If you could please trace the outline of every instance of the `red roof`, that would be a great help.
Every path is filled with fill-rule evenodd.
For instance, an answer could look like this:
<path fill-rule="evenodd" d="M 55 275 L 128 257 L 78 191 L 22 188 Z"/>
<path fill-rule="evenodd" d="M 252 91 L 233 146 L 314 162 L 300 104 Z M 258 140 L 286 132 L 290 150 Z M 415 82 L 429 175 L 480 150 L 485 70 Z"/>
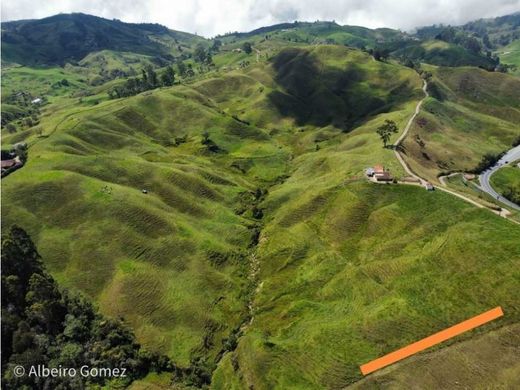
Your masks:
<path fill-rule="evenodd" d="M 375 173 L 382 173 L 384 172 L 384 168 L 383 165 L 378 165 L 380 164 L 376 165 L 375 164 L 374 169 L 373 167 Z"/>

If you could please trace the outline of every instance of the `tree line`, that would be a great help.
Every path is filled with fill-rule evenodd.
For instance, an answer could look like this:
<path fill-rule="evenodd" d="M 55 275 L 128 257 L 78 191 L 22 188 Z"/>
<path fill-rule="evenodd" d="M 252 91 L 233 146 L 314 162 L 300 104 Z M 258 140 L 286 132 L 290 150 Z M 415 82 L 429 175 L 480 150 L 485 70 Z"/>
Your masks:
<path fill-rule="evenodd" d="M 141 77 L 134 77 L 127 79 L 123 85 L 116 86 L 108 91 L 108 94 L 111 99 L 132 96 L 148 90 L 155 89 L 162 86 L 172 86 L 175 82 L 175 72 L 172 66 L 167 66 L 165 70 L 159 75 L 152 66 L 149 65 L 141 71 Z"/>

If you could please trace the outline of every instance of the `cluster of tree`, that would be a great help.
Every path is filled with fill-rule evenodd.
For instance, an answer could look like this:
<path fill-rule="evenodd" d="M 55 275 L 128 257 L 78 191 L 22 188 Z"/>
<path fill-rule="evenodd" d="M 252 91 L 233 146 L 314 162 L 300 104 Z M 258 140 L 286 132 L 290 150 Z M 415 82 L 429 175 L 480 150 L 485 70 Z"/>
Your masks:
<path fill-rule="evenodd" d="M 482 45 L 478 38 L 474 36 L 452 27 L 446 27 L 439 32 L 434 38 L 440 40 L 450 43 L 456 44 L 461 46 L 476 54 L 480 53 L 482 49 Z"/>
<path fill-rule="evenodd" d="M 496 164 L 504 154 L 504 152 L 500 153 L 488 153 L 483 156 L 481 160 L 478 164 L 474 169 L 470 170 L 470 173 L 479 174 Z"/>
<path fill-rule="evenodd" d="M 29 128 L 39 124 L 39 119 L 40 111 L 39 106 L 45 103 L 47 99 L 43 98 L 40 104 L 33 104 L 32 102 L 35 98 L 32 94 L 26 91 L 16 91 L 4 97 L 2 102 L 1 125 L 8 133 L 15 133 L 20 128 Z"/>
<path fill-rule="evenodd" d="M 394 121 L 390 120 L 385 120 L 384 124 L 380 126 L 376 129 L 376 132 L 380 137 L 383 143 L 383 146 L 386 148 L 390 139 L 391 135 L 398 132 L 398 128 L 396 123 Z"/>
<path fill-rule="evenodd" d="M 193 59 L 198 63 L 202 65 L 212 66 L 213 64 L 212 51 L 211 49 L 206 49 L 204 45 L 200 44 L 198 44 L 195 49 L 193 53 Z"/>
<path fill-rule="evenodd" d="M 506 188 L 506 189 L 503 194 L 503 196 L 512 202 L 518 205 L 520 205 L 520 188 L 511 185 Z"/>
<path fill-rule="evenodd" d="M 221 151 L 220 147 L 212 140 L 210 139 L 210 135 L 208 131 L 203 131 L 202 136 L 201 144 L 205 146 L 207 151 L 215 153 L 217 153 Z"/>
<path fill-rule="evenodd" d="M 390 51 L 392 51 L 388 48 L 382 47 L 377 47 L 373 49 L 371 48 L 370 47 L 367 51 L 369 54 L 373 56 L 376 61 L 386 61 L 390 55 Z"/>
<path fill-rule="evenodd" d="M 98 313 L 85 297 L 60 288 L 51 276 L 46 272 L 35 246 L 25 231 L 14 226 L 2 239 L 2 253 L 1 258 L 2 274 L 1 278 L 2 332 L 2 377 L 3 387 L 7 389 L 78 389 L 95 385 L 104 386 L 110 379 L 112 384 L 126 385 L 133 380 L 144 376 L 151 371 L 176 371 L 167 357 L 144 351 L 135 340 L 134 336 L 120 321 L 105 318 Z M 51 367 L 65 367 L 78 369 L 83 366 L 102 368 L 126 368 L 125 378 L 85 377 L 81 375 L 54 377 L 38 377 L 27 375 L 30 371 L 30 367 L 40 365 Z M 16 377 L 14 368 L 19 365 L 26 369 L 26 375 Z"/>
<path fill-rule="evenodd" d="M 247 54 L 251 54 L 252 52 L 252 46 L 250 42 L 244 42 L 242 46 L 242 50 Z"/>
<path fill-rule="evenodd" d="M 172 86 L 175 81 L 175 73 L 172 66 L 168 66 L 159 76 L 151 65 L 142 70 L 142 76 L 140 77 L 129 78 L 123 85 L 115 87 L 108 91 L 109 98 L 118 98 L 132 96 L 148 90 L 155 89 L 162 86 Z"/>

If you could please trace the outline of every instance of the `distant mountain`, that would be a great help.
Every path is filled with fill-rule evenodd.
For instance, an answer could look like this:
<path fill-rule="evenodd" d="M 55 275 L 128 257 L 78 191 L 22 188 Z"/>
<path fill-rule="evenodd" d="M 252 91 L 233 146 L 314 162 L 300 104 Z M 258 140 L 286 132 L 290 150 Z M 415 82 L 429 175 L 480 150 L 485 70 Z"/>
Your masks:
<path fill-rule="evenodd" d="M 190 50 L 195 43 L 205 39 L 192 34 L 171 30 L 164 26 L 157 24 L 139 24 L 127 23 L 117 20 L 110 20 L 80 13 L 61 14 L 38 20 L 25 20 L 2 23 L 2 61 L 7 62 L 13 62 L 25 65 L 62 65 L 67 62 L 79 61 L 90 53 L 107 49 L 123 52 L 130 52 L 155 56 L 168 56 L 181 54 L 184 50 Z"/>

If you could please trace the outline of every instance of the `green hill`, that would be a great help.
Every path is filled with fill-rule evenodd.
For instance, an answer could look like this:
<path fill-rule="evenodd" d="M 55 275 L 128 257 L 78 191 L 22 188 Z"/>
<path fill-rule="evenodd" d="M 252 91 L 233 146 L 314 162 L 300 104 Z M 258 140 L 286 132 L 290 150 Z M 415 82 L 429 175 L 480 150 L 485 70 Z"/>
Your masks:
<path fill-rule="evenodd" d="M 430 98 L 425 102 L 424 107 L 411 129 L 409 136 L 404 141 L 405 152 L 413 169 L 434 181 L 441 172 L 460 171 L 468 171 L 476 167 L 484 153 L 498 153 L 510 149 L 520 133 L 520 96 L 517 91 L 520 90 L 520 80 L 513 76 L 500 73 L 493 73 L 469 67 L 452 68 L 438 67 L 429 68 L 433 75 L 429 88 Z"/>
<path fill-rule="evenodd" d="M 181 385 L 217 389 L 268 388 L 342 388 L 361 379 L 358 365 L 499 304 L 508 315 L 482 331 L 519 322 L 518 300 L 519 226 L 441 191 L 428 192 L 417 186 L 369 184 L 364 177 L 365 168 L 382 163 L 397 180 L 406 175 L 391 148 L 384 148 L 375 130 L 389 119 L 402 131 L 423 95 L 419 73 L 392 60 L 376 61 L 368 52 L 344 46 L 347 33 L 377 43 L 377 34 L 402 37 L 392 30 L 347 29 L 328 22 L 287 26 L 221 37 L 222 45 L 207 70 L 187 59 L 197 72 L 173 86 L 158 88 L 120 99 L 108 99 L 107 89 L 125 79 L 92 83 L 91 74 L 155 63 L 154 45 L 139 50 L 108 47 L 89 51 L 74 65 L 50 68 L 10 67 L 3 87 L 11 94 L 26 84 L 49 99 L 41 108 L 40 124 L 2 136 L 5 147 L 24 140 L 29 144 L 27 165 L 2 180 L 2 227 L 19 224 L 32 236 L 49 271 L 61 286 L 81 291 L 94 301 L 103 315 L 120 318 L 134 330 L 137 339 L 145 348 L 168 355 L 177 368 L 192 374 Z M 404 144 L 409 163 L 427 177 L 434 177 L 440 170 L 473 164 L 488 150 L 501 150 L 518 136 L 520 91 L 516 78 L 471 67 L 452 68 L 423 65 L 432 75 L 430 95 Z M 180 378 L 160 374 L 143 379 L 135 388 L 179 384 Z M 323 44 L 324 34 L 341 34 L 339 45 Z M 419 140 L 425 140 L 426 153 L 436 165 L 424 163 Z M 235 50 L 250 40 L 254 49 L 251 53 Z M 68 79 L 55 90 L 46 81 Z M 140 26 L 149 38 L 150 25 Z M 447 158 L 448 168 L 436 164 Z M 400 134 L 392 134 L 391 144 Z"/>
<path fill-rule="evenodd" d="M 26 20 L 2 23 L 2 61 L 18 63 L 24 65 L 62 65 L 68 62 L 78 61 L 84 58 L 87 54 L 103 50 L 114 50 L 168 58 L 194 45 L 204 39 L 191 34 L 170 30 L 163 26 L 156 24 L 137 24 L 125 23 L 118 20 L 111 20 L 79 13 L 74 14 L 61 14 L 38 20 Z"/>

